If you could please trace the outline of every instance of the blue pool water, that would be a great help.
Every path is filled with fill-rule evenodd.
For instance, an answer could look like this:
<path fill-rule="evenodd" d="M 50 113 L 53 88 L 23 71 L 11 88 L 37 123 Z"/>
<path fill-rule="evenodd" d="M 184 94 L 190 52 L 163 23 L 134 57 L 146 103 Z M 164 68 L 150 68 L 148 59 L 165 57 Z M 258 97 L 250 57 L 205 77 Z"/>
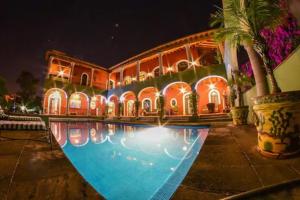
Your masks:
<path fill-rule="evenodd" d="M 107 199 L 127 200 L 142 199 L 169 199 L 186 175 L 193 162 L 197 156 L 208 133 L 208 129 L 204 127 L 150 127 L 138 125 L 113 124 L 97 123 L 74 123 L 52 122 L 51 127 L 56 139 L 69 159 L 82 176 L 102 195 Z"/>

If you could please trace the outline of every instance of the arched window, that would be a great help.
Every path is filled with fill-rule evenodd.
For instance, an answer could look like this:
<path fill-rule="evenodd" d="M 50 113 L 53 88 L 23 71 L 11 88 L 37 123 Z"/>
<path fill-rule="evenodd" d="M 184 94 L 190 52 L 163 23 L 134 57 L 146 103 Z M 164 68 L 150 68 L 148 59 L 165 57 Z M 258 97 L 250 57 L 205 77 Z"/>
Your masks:
<path fill-rule="evenodd" d="M 181 61 L 177 63 L 177 68 L 178 72 L 184 71 L 184 70 L 188 69 L 189 65 L 187 61 Z"/>
<path fill-rule="evenodd" d="M 150 112 L 151 110 L 151 100 L 149 99 L 144 99 L 142 105 L 142 107 L 145 111 Z"/>
<path fill-rule="evenodd" d="M 154 77 L 159 77 L 160 75 L 160 71 L 159 67 L 156 67 L 153 71 Z"/>
<path fill-rule="evenodd" d="M 174 98 L 173 97 L 170 101 L 171 108 L 172 107 L 176 107 L 177 105 L 177 100 Z"/>
<path fill-rule="evenodd" d="M 88 84 L 88 75 L 85 73 L 84 72 L 81 76 L 81 83 L 79 84 L 87 86 Z"/>
<path fill-rule="evenodd" d="M 215 103 L 215 105 L 219 105 L 221 103 L 220 94 L 217 90 L 214 89 L 210 91 L 209 94 L 209 103 Z"/>

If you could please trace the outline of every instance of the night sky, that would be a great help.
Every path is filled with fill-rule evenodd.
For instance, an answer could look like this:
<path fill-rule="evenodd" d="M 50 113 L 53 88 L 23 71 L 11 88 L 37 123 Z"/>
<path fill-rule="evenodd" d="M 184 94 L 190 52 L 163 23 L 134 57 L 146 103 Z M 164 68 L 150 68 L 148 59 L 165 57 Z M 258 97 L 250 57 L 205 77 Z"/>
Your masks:
<path fill-rule="evenodd" d="M 109 67 L 122 61 L 143 51 L 172 40 L 191 34 L 209 29 L 208 21 L 211 12 L 215 10 L 214 5 L 220 5 L 221 0 L 175 0 L 171 1 L 167 0 L 135 0 L 127 1 L 123 0 L 119 1 L 109 0 L 108 1 L 96 0 L 92 1 L 86 0 L 2 0 L 0 8 L 0 75 L 6 79 L 8 87 L 13 93 L 17 88 L 15 81 L 21 70 L 27 70 L 33 72 L 38 78 L 42 80 L 46 71 L 46 64 L 44 58 L 46 50 L 53 49 L 59 50 L 71 55 L 105 67 Z"/>

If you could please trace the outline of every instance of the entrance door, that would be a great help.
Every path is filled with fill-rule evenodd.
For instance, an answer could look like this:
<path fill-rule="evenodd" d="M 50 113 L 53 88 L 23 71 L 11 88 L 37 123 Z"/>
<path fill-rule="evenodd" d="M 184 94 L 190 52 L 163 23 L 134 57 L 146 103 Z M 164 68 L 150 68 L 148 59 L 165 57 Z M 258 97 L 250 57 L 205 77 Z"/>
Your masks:
<path fill-rule="evenodd" d="M 50 102 L 49 109 L 49 114 L 53 114 L 55 115 L 59 114 L 60 103 L 60 99 L 56 97 L 50 97 L 49 104 Z"/>
<path fill-rule="evenodd" d="M 192 107 L 190 99 L 190 94 L 188 94 L 184 96 L 184 114 L 187 115 L 191 115 L 191 107 L 192 109 L 191 105 Z"/>

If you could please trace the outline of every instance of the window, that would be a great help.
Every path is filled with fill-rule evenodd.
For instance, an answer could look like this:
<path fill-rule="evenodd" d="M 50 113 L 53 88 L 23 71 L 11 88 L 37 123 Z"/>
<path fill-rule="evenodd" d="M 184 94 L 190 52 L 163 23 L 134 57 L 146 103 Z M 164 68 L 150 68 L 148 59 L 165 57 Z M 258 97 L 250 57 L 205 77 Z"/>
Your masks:
<path fill-rule="evenodd" d="M 160 76 L 160 72 L 159 67 L 155 68 L 153 71 L 154 77 L 159 77 Z"/>
<path fill-rule="evenodd" d="M 81 85 L 83 85 L 87 86 L 88 84 L 88 75 L 85 73 L 84 72 L 81 76 Z"/>
<path fill-rule="evenodd" d="M 170 102 L 171 107 L 176 107 L 177 105 L 177 100 L 174 98 L 172 98 Z"/>
<path fill-rule="evenodd" d="M 187 61 L 181 61 L 177 64 L 177 68 L 178 72 L 184 71 L 184 70 L 188 69 L 189 65 Z"/>
<path fill-rule="evenodd" d="M 219 105 L 221 103 L 220 100 L 220 94 L 217 90 L 213 89 L 215 90 L 211 90 L 209 93 L 209 103 L 215 103 L 215 105 Z"/>
<path fill-rule="evenodd" d="M 71 96 L 70 101 L 70 108 L 74 108 L 78 109 L 81 108 L 81 100 L 79 95 L 77 94 L 75 94 Z"/>

